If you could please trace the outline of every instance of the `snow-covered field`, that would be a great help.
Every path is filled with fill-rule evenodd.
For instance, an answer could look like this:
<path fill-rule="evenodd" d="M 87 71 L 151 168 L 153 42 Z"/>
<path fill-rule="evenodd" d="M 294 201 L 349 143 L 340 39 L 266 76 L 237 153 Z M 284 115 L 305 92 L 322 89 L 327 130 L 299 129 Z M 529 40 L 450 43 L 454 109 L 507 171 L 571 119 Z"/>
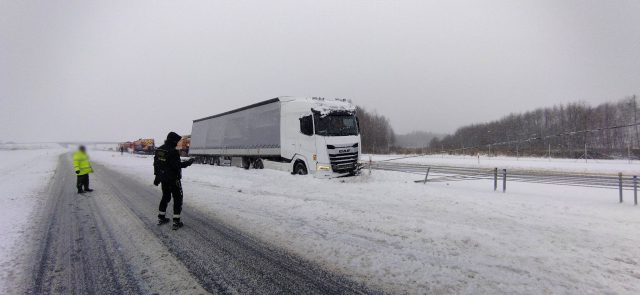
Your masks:
<path fill-rule="evenodd" d="M 473 167 L 511 169 L 521 169 L 545 171 L 561 171 L 583 173 L 599 173 L 616 174 L 620 172 L 629 175 L 636 175 L 640 176 L 640 160 L 631 161 L 625 160 L 598 160 L 588 159 L 587 161 L 578 159 L 538 158 L 520 158 L 500 156 L 496 157 L 481 156 L 445 155 L 431 155 L 423 156 L 401 155 L 371 155 L 372 161 L 389 161 L 393 163 L 412 163 L 455 166 L 458 167 Z M 365 155 L 360 159 L 363 161 L 369 161 L 369 155 Z"/>
<path fill-rule="evenodd" d="M 617 204 L 617 192 L 613 190 L 519 183 L 511 183 L 506 194 L 492 191 L 492 184 L 481 181 L 417 184 L 412 182 L 417 176 L 395 172 L 376 171 L 358 177 L 326 180 L 269 170 L 244 170 L 239 168 L 195 165 L 184 171 L 185 202 L 220 218 L 249 233 L 358 280 L 393 293 L 521 293 L 528 294 L 561 293 L 566 294 L 601 293 L 640 294 L 640 209 L 628 203 Z M 152 185 L 152 157 L 95 151 L 92 159 Z M 587 171 L 600 171 L 586 165 Z M 562 164 L 563 169 L 571 165 Z"/>
<path fill-rule="evenodd" d="M 26 236 L 34 210 L 47 198 L 44 193 L 55 170 L 59 155 L 68 151 L 55 144 L 0 144 L 0 202 L 2 206 L 2 212 L 0 216 L 0 293 L 6 294 L 9 282 L 19 275 L 24 251 L 33 241 L 28 240 Z"/>

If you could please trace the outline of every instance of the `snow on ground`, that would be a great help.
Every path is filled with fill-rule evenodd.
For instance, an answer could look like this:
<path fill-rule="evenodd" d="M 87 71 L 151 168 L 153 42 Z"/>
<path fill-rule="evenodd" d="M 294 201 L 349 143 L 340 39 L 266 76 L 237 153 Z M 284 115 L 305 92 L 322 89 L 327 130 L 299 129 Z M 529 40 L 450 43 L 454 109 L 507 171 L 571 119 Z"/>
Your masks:
<path fill-rule="evenodd" d="M 354 279 L 393 293 L 511 293 L 530 294 L 553 293 L 575 294 L 592 293 L 638 294 L 640 290 L 640 208 L 627 203 L 618 204 L 615 190 L 518 183 L 510 183 L 507 194 L 492 191 L 492 182 L 484 180 L 442 183 L 413 184 L 419 176 L 394 172 L 374 171 L 358 177 L 326 180 L 269 170 L 244 170 L 239 168 L 195 165 L 184 171 L 185 202 L 218 217 L 250 234 L 280 246 L 335 271 L 346 274 Z M 94 159 L 151 185 L 153 177 L 151 157 L 102 152 L 93 152 Z"/>
<path fill-rule="evenodd" d="M 15 150 L 28 150 L 49 149 L 60 149 L 61 147 L 59 144 L 55 143 L 0 143 L 0 151 Z"/>
<path fill-rule="evenodd" d="M 34 242 L 27 240 L 26 235 L 34 209 L 44 202 L 47 196 L 43 194 L 55 170 L 59 155 L 67 151 L 58 145 L 52 144 L 0 144 L 0 202 L 2 206 L 2 212 L 0 216 L 0 293 L 6 294 L 11 280 L 19 276 L 18 272 L 22 269 L 20 266 L 24 248 Z"/>
<path fill-rule="evenodd" d="M 621 172 L 627 175 L 636 175 L 640 176 L 640 160 L 631 161 L 625 160 L 600 160 L 588 159 L 585 163 L 585 159 L 580 159 L 536 158 L 532 157 L 524 158 L 508 157 L 504 156 L 490 157 L 483 155 L 479 157 L 475 156 L 453 155 L 429 155 L 425 156 L 407 155 L 371 155 L 372 161 L 390 161 L 392 163 L 413 163 L 437 165 L 444 165 L 460 167 L 470 167 L 510 169 L 522 169 L 544 171 L 561 171 L 581 173 L 599 173 L 616 174 Z M 361 161 L 369 161 L 369 155 L 362 155 Z"/>

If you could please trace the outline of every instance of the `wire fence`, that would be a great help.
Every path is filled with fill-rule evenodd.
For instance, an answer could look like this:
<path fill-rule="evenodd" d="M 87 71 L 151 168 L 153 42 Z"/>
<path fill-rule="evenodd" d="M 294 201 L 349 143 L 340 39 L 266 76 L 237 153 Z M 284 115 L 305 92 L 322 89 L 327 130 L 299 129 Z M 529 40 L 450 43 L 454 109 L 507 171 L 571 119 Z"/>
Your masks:
<path fill-rule="evenodd" d="M 583 187 L 611 189 L 619 190 L 619 202 L 623 203 L 624 191 L 633 191 L 634 205 L 637 205 L 638 177 L 634 175 L 612 174 L 581 173 L 540 171 L 521 169 L 506 169 L 465 167 L 438 165 L 381 161 L 370 161 L 365 164 L 365 169 L 402 172 L 425 176 L 423 180 L 415 181 L 421 183 L 451 181 L 486 180 L 492 181 L 494 190 L 501 190 L 506 193 L 507 182 L 519 182 Z"/>

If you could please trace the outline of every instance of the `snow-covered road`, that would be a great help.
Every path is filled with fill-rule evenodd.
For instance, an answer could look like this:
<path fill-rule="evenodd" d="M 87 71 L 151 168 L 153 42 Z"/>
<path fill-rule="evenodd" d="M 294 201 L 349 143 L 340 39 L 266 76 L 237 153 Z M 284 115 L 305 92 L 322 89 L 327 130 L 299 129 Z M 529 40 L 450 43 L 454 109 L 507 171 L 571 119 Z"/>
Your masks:
<path fill-rule="evenodd" d="M 30 245 L 33 264 L 28 265 L 27 275 L 8 290 L 10 294 L 261 294 L 377 294 L 369 289 L 325 270 L 282 249 L 253 238 L 219 220 L 215 215 L 203 213 L 190 204 L 186 205 L 182 215 L 186 222 L 186 226 L 174 232 L 169 225 L 156 226 L 159 188 L 140 182 L 99 163 L 94 163 L 91 183 L 95 191 L 80 195 L 76 193 L 70 153 L 60 157 L 54 179 L 49 189 L 50 195 L 38 223 L 36 237 Z"/>
<path fill-rule="evenodd" d="M 184 171 L 185 202 L 253 235 L 364 283 L 394 293 L 604 293 L 637 294 L 640 290 L 640 209 L 627 203 L 617 204 L 617 193 L 613 190 L 533 184 L 513 183 L 506 194 L 492 192 L 492 183 L 483 181 L 414 184 L 415 175 L 378 171 L 358 177 L 326 180 L 305 176 L 293 176 L 283 172 L 267 170 L 243 170 L 238 168 L 195 165 Z M 125 175 L 147 183 L 152 181 L 152 158 L 94 151 L 93 158 Z"/>

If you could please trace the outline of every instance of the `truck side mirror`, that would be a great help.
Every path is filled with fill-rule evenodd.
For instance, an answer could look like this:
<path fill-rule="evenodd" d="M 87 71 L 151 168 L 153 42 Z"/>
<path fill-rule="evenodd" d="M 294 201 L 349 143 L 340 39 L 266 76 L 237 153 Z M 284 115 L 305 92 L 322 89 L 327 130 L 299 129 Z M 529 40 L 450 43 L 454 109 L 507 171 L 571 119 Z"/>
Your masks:
<path fill-rule="evenodd" d="M 313 135 L 313 124 L 312 117 L 313 116 L 309 115 L 300 118 L 300 132 L 305 135 L 309 136 Z"/>

